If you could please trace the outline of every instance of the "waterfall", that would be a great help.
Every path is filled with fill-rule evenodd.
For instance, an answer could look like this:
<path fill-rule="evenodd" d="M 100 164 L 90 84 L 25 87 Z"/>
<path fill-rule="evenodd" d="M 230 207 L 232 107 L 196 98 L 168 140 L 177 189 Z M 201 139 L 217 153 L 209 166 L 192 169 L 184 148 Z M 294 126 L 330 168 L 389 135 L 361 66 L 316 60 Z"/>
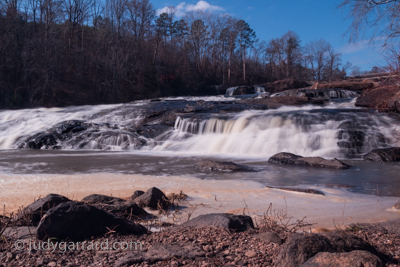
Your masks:
<path fill-rule="evenodd" d="M 233 96 L 233 95 L 235 91 L 235 90 L 239 88 L 238 86 L 234 87 L 231 87 L 227 89 L 225 96 L 229 97 Z"/>

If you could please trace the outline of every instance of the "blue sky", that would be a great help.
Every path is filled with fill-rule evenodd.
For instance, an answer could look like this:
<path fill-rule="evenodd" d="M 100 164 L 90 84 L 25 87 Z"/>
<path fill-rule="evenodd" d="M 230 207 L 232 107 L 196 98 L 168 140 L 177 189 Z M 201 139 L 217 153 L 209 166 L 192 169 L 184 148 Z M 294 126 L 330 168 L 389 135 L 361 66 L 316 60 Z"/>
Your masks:
<path fill-rule="evenodd" d="M 360 40 L 355 44 L 348 44 L 347 39 L 348 36 L 344 36 L 351 21 L 345 20 L 345 14 L 335 8 L 341 0 L 249 0 L 245 1 L 241 0 L 209 0 L 205 1 L 193 0 L 150 0 L 156 9 L 160 10 L 165 7 L 170 6 L 178 7 L 178 11 L 182 13 L 186 10 L 205 9 L 210 12 L 221 13 L 227 13 L 239 18 L 244 19 L 255 31 L 258 39 L 268 41 L 273 38 L 279 37 L 290 30 L 295 32 L 300 36 L 303 46 L 310 41 L 322 38 L 330 42 L 334 49 L 342 54 L 342 61 L 344 65 L 347 61 L 355 65 L 360 66 L 362 70 L 369 70 L 374 66 L 385 66 L 384 57 L 380 54 L 380 46 L 372 47 L 368 44 L 368 39 Z"/>

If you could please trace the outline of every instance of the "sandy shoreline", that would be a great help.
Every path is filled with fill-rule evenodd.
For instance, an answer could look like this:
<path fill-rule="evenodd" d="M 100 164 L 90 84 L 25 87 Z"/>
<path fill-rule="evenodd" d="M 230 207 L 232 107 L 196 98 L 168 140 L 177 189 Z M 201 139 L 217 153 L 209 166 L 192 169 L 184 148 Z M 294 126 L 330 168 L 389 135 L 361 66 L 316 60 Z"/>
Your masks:
<path fill-rule="evenodd" d="M 40 196 L 44 196 L 50 193 L 60 194 L 74 200 L 80 200 L 84 197 L 91 194 L 102 194 L 125 198 L 131 196 L 135 190 L 146 190 L 151 187 L 155 186 L 167 193 L 182 191 L 189 196 L 188 201 L 181 204 L 182 208 L 179 217 L 183 220 L 193 211 L 192 218 L 201 214 L 227 212 L 237 214 L 250 214 L 254 219 L 264 215 L 271 203 L 274 212 L 285 212 L 293 220 L 305 218 L 308 223 L 316 223 L 314 229 L 325 228 L 331 229 L 339 226 L 360 222 L 376 222 L 399 218 L 400 212 L 392 209 L 398 198 L 390 197 L 381 197 L 351 193 L 343 189 L 334 189 L 330 188 L 322 189 L 326 196 L 289 192 L 267 188 L 258 182 L 233 180 L 205 180 L 189 177 L 133 175 L 101 173 L 91 174 L 54 175 L 50 174 L 24 175 L 0 175 L 1 188 L 0 203 L 5 209 L 6 213 L 15 212 L 19 207 L 28 205 Z"/>

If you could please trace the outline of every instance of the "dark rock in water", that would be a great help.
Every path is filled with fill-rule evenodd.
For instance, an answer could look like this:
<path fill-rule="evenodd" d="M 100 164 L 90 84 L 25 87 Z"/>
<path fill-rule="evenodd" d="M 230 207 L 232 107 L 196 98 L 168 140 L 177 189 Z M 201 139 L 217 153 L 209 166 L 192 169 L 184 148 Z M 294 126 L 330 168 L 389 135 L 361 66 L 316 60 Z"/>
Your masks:
<path fill-rule="evenodd" d="M 297 234 L 290 236 L 286 242 L 281 248 L 275 264 L 276 267 L 292 267 L 299 266 L 306 262 L 309 259 L 321 252 L 339 253 L 348 252 L 359 250 L 366 251 L 380 258 L 379 254 L 373 246 L 358 237 L 348 234 L 334 232 L 323 235 L 313 234 Z"/>
<path fill-rule="evenodd" d="M 55 137 L 51 134 L 38 134 L 28 139 L 30 140 L 26 142 L 25 147 L 25 148 L 36 149 L 49 149 L 56 145 L 57 143 L 57 141 Z"/>
<path fill-rule="evenodd" d="M 242 215 L 235 215 L 227 213 L 217 213 L 215 214 L 209 214 L 201 215 L 182 224 L 181 227 L 192 227 L 197 228 L 208 227 L 212 227 L 232 230 L 235 231 L 244 231 L 255 228 L 251 217 Z"/>
<path fill-rule="evenodd" d="M 134 200 L 138 197 L 144 194 L 145 192 L 140 190 L 136 190 L 132 195 L 130 199 L 133 200 Z"/>
<path fill-rule="evenodd" d="M 18 227 L 9 227 L 5 228 L 3 233 L 1 234 L 4 236 L 10 238 L 16 239 L 20 239 L 33 238 L 35 235 L 36 227 L 22 226 Z"/>
<path fill-rule="evenodd" d="M 317 167 L 326 168 L 347 169 L 351 166 L 344 163 L 336 159 L 330 160 L 324 159 L 320 157 L 304 157 L 290 153 L 282 152 L 272 156 L 268 161 L 269 163 L 285 165 L 297 165 Z"/>
<path fill-rule="evenodd" d="M 161 208 L 164 209 L 170 207 L 170 203 L 168 199 L 162 191 L 155 187 L 153 187 L 146 191 L 145 193 L 138 197 L 134 200 L 138 205 L 143 207 L 147 207 L 154 210 Z"/>
<path fill-rule="evenodd" d="M 391 148 L 375 149 L 373 150 L 364 156 L 365 161 L 366 160 L 382 162 L 396 162 L 400 161 L 400 147 L 393 147 L 395 148 Z"/>
<path fill-rule="evenodd" d="M 251 172 L 255 170 L 245 165 L 239 165 L 235 163 L 231 162 L 223 162 L 208 160 L 202 160 L 195 165 L 195 168 L 201 170 L 210 171 L 231 172 Z"/>
<path fill-rule="evenodd" d="M 110 205 L 119 203 L 124 202 L 126 202 L 126 200 L 120 198 L 109 196 L 98 194 L 93 194 L 88 196 L 87 196 L 82 199 L 82 202 L 85 202 L 89 204 L 106 204 Z"/>
<path fill-rule="evenodd" d="M 16 220 L 21 224 L 29 225 L 32 224 L 37 225 L 40 221 L 43 215 L 50 209 L 57 206 L 62 203 L 67 202 L 71 200 L 63 196 L 56 194 L 50 194 L 42 198 L 37 200 L 29 205 L 16 215 Z"/>
<path fill-rule="evenodd" d="M 121 258 L 116 261 L 115 266 L 120 267 L 127 267 L 136 264 L 144 262 L 148 262 L 152 264 L 161 261 L 166 261 L 172 258 L 187 259 L 192 260 L 196 258 L 203 257 L 205 256 L 206 252 L 198 246 L 194 244 L 190 243 L 174 243 L 172 244 L 162 244 L 154 246 L 144 253 L 140 251 L 131 253 Z"/>
<path fill-rule="evenodd" d="M 382 267 L 386 265 L 375 255 L 369 252 L 360 250 L 355 250 L 350 252 L 344 253 L 337 253 L 321 252 L 316 255 L 305 262 L 301 267 L 330 267 L 334 266 L 349 267 L 361 266 L 366 267 Z"/>
<path fill-rule="evenodd" d="M 321 191 L 313 189 L 308 189 L 294 188 L 276 187 L 272 187 L 266 186 L 267 188 L 276 189 L 287 191 L 299 192 L 304 193 L 311 194 L 322 195 L 326 195 Z"/>
<path fill-rule="evenodd" d="M 139 235 L 148 233 L 147 229 L 139 224 L 134 223 L 123 218 L 118 217 L 101 209 L 89 205 L 82 202 L 77 202 L 72 201 L 63 203 L 47 211 L 45 215 L 40 222 L 37 228 L 36 233 L 37 238 L 41 240 L 48 238 L 56 238 L 60 240 L 81 240 L 104 234 L 111 230 L 112 230 L 118 233 L 129 234 L 135 234 Z"/>
<path fill-rule="evenodd" d="M 164 125 L 144 125 L 136 130 L 139 135 L 148 138 L 154 138 L 161 135 L 169 130 L 173 130 L 173 127 Z"/>
<path fill-rule="evenodd" d="M 253 235 L 254 238 L 257 238 L 264 241 L 264 242 L 268 244 L 269 243 L 274 243 L 278 245 L 280 245 L 284 242 L 282 240 L 276 233 L 272 232 L 266 232 L 264 233 Z"/>

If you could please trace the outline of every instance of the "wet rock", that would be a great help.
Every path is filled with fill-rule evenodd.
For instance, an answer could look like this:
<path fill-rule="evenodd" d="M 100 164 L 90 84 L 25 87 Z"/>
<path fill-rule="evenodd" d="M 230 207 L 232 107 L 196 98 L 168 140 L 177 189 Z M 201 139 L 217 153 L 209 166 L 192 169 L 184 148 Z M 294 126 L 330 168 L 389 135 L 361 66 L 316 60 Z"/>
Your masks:
<path fill-rule="evenodd" d="M 154 210 L 161 208 L 164 209 L 170 207 L 170 203 L 165 195 L 162 191 L 155 187 L 148 189 L 145 193 L 138 197 L 134 200 L 138 205 L 143 207 L 147 207 Z"/>
<path fill-rule="evenodd" d="M 82 199 L 82 202 L 85 202 L 89 204 L 106 204 L 110 205 L 119 203 L 124 202 L 126 202 L 126 200 L 120 198 L 109 196 L 98 194 L 93 194 L 88 196 L 87 196 Z"/>
<path fill-rule="evenodd" d="M 311 258 L 301 265 L 301 267 L 329 267 L 333 266 L 352 267 L 381 267 L 385 266 L 381 260 L 375 255 L 370 253 L 370 252 L 358 250 L 355 250 L 350 252 L 344 253 L 336 253 L 322 252 Z"/>
<path fill-rule="evenodd" d="M 320 99 L 312 100 L 306 97 L 281 96 L 277 96 L 273 97 L 265 98 L 251 99 L 247 99 L 238 101 L 236 102 L 251 105 L 257 105 L 261 107 L 264 106 L 265 108 L 263 109 L 275 109 L 279 108 L 283 106 L 297 106 L 313 104 L 318 105 L 324 105 L 325 103 L 323 99 Z"/>
<path fill-rule="evenodd" d="M 151 248 L 146 252 L 134 252 L 129 254 L 119 259 L 115 262 L 115 266 L 120 267 L 130 266 L 134 264 L 141 263 L 145 261 L 150 263 L 154 263 L 160 261 L 165 261 L 172 258 L 185 259 L 194 259 L 200 257 L 204 257 L 206 253 L 199 247 L 197 245 L 189 243 L 189 244 L 174 243 L 172 244 L 162 244 L 155 246 Z"/>
<path fill-rule="evenodd" d="M 215 214 L 209 214 L 201 215 L 184 223 L 180 226 L 187 227 L 192 227 L 196 228 L 207 227 L 212 227 L 232 230 L 235 231 L 244 231 L 255 228 L 251 217 L 242 215 L 235 215 L 227 213 L 217 213 Z"/>
<path fill-rule="evenodd" d="M 366 160 L 382 162 L 396 162 L 400 161 L 400 147 L 396 147 L 392 148 L 376 149 L 375 149 L 370 152 L 364 156 L 365 161 Z"/>
<path fill-rule="evenodd" d="M 71 200 L 61 195 L 55 194 L 50 194 L 37 200 L 29 205 L 16 215 L 16 219 L 20 224 L 25 225 L 31 225 L 29 224 L 37 225 L 41 219 L 44 214 L 50 209 L 57 206 L 62 203 L 67 202 Z"/>
<path fill-rule="evenodd" d="M 373 246 L 358 237 L 348 234 L 334 232 L 323 235 L 313 234 L 297 234 L 290 236 L 286 242 L 281 248 L 275 265 L 276 267 L 285 266 L 291 267 L 292 266 L 299 266 L 307 261 L 307 260 L 321 252 L 339 253 L 350 252 L 356 250 L 361 250 L 369 252 L 378 257 L 379 257 L 379 254 Z"/>
<path fill-rule="evenodd" d="M 240 165 L 233 162 L 223 162 L 208 160 L 202 160 L 195 165 L 195 168 L 201 170 L 206 171 L 210 171 L 231 172 L 250 172 L 255 170 L 253 168 L 244 165 Z"/>
<path fill-rule="evenodd" d="M 320 157 L 304 157 L 290 153 L 282 152 L 272 156 L 268 161 L 269 163 L 285 165 L 297 165 L 317 167 L 326 168 L 347 169 L 351 166 L 344 163 L 336 159 L 332 160 L 328 160 Z"/>
<path fill-rule="evenodd" d="M 130 199 L 133 200 L 134 200 L 138 197 L 144 194 L 145 192 L 140 190 L 136 190 L 132 195 Z"/>
<path fill-rule="evenodd" d="M 124 234 L 135 234 L 139 235 L 148 233 L 147 229 L 140 225 L 114 215 L 101 209 L 95 207 L 81 202 L 70 201 L 61 204 L 47 211 L 45 215 L 40 222 L 36 231 L 36 237 L 41 240 L 43 240 L 50 237 L 62 240 L 81 240 L 104 234 L 111 230 Z"/>
<path fill-rule="evenodd" d="M 3 233 L 1 234 L 4 236 L 10 238 L 16 239 L 20 239 L 33 238 L 35 235 L 36 227 L 22 226 L 18 227 L 9 227 L 5 228 Z"/>
<path fill-rule="evenodd" d="M 313 189 L 309 189 L 295 188 L 277 187 L 272 187 L 266 186 L 267 188 L 276 189 L 287 191 L 298 192 L 310 194 L 321 195 L 326 195 L 321 191 Z"/>
<path fill-rule="evenodd" d="M 128 217 L 136 218 L 137 217 L 145 217 L 149 215 L 146 211 L 137 204 L 133 202 L 129 201 L 125 201 L 123 202 L 119 202 L 112 204 L 94 204 L 92 205 L 96 207 L 121 216 Z"/>
<path fill-rule="evenodd" d="M 40 149 L 49 149 L 56 145 L 57 143 L 57 141 L 53 134 L 37 134 L 29 139 L 24 145 L 23 147 L 19 147 L 21 148 Z"/>
<path fill-rule="evenodd" d="M 257 238 L 263 241 L 268 244 L 269 243 L 274 243 L 278 245 L 280 245 L 284 242 L 282 240 L 276 233 L 272 232 L 266 232 L 264 233 L 253 235 L 253 237 Z"/>

